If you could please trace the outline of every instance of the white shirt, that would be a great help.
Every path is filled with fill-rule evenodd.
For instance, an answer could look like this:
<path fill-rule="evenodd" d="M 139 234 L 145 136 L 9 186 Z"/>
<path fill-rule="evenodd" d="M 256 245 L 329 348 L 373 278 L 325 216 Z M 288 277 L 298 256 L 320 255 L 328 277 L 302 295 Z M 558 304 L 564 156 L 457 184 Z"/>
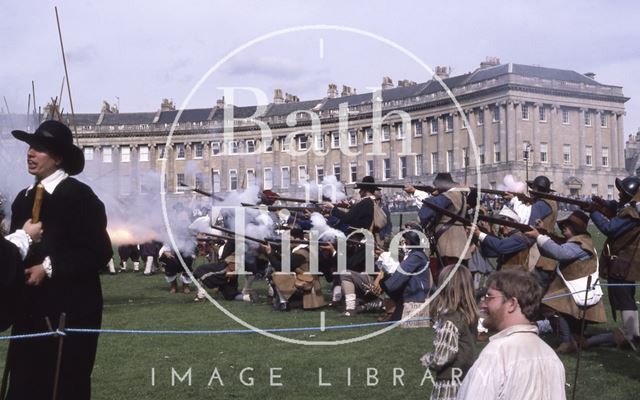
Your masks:
<path fill-rule="evenodd" d="M 490 337 L 490 342 L 482 351 L 463 381 L 457 399 L 490 400 L 565 400 L 565 375 L 564 366 L 554 351 L 543 341 L 538 336 L 538 328 L 534 325 L 514 325 Z"/>
<path fill-rule="evenodd" d="M 527 224 L 529 223 L 531 212 L 531 205 L 524 203 L 516 196 L 511 199 L 510 203 L 513 209 L 518 215 L 520 219 L 520 223 Z"/>
<path fill-rule="evenodd" d="M 39 182 L 43 185 L 45 190 L 50 194 L 52 194 L 56 187 L 65 179 L 69 176 L 64 170 L 58 168 L 55 172 L 43 179 Z M 34 188 L 35 184 L 34 182 L 25 192 L 25 196 L 27 196 L 30 190 Z"/>

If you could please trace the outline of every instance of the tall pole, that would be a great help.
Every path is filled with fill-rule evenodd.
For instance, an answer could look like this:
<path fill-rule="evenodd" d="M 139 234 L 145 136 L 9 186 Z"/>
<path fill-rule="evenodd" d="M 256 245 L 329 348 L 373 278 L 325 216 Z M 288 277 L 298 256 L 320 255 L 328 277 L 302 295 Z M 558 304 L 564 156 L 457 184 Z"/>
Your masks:
<path fill-rule="evenodd" d="M 72 116 L 71 121 L 74 129 L 76 145 L 79 145 L 78 139 L 77 128 L 75 122 L 75 117 L 74 110 L 71 93 L 70 82 L 68 74 L 67 64 L 66 59 L 63 42 L 58 13 L 57 7 L 58 6 L 54 7 L 55 11 L 58 31 L 61 48 L 64 67 L 67 84 L 68 93 Z"/>

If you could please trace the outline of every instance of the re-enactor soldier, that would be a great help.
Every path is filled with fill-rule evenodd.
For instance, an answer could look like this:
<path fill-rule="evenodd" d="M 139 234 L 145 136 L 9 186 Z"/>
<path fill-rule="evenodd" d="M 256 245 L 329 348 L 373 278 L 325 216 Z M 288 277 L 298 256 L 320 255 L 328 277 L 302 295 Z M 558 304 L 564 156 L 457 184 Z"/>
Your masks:
<path fill-rule="evenodd" d="M 33 244 L 24 262 L 26 284 L 18 295 L 18 307 L 12 335 L 17 335 L 48 331 L 47 318 L 55 331 L 58 327 L 61 314 L 66 313 L 66 328 L 101 328 L 103 301 L 98 270 L 105 267 L 112 255 L 111 243 L 106 230 L 107 223 L 104 205 L 89 186 L 71 177 L 80 173 L 84 167 L 84 157 L 81 149 L 73 145 L 72 133 L 67 126 L 57 121 L 44 121 L 33 134 L 21 131 L 12 131 L 13 136 L 29 145 L 27 156 L 28 172 L 36 177 L 36 182 L 18 194 L 12 205 L 11 231 L 21 228 L 31 216 L 37 186 L 42 185 L 44 189 L 40 217 L 44 231 L 41 242 Z M 10 373 L 8 399 L 52 399 L 58 347 L 58 340 L 52 336 L 26 340 L 13 341 L 8 352 Z M 59 374 L 57 399 L 89 399 L 91 394 L 90 379 L 95 359 L 98 334 L 70 334 L 65 337 Z"/>

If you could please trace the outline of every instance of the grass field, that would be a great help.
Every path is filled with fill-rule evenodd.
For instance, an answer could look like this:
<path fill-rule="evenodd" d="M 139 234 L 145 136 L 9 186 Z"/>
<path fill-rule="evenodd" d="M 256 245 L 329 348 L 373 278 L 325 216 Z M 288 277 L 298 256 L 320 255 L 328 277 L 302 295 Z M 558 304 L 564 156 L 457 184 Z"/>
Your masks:
<path fill-rule="evenodd" d="M 421 355 L 429 350 L 433 335 L 431 329 L 402 329 L 398 328 L 364 341 L 336 346 L 305 346 L 283 342 L 254 333 L 242 333 L 218 335 L 177 335 L 101 334 L 93 378 L 93 399 L 205 399 L 209 398 L 250 399 L 423 399 L 428 397 L 432 386 L 427 378 L 423 383 L 425 371 L 418 361 Z M 228 318 L 211 303 L 197 304 L 193 302 L 193 294 L 170 294 L 162 274 L 147 277 L 129 272 L 114 276 L 104 275 L 102 279 L 105 302 L 103 328 L 155 330 L 210 330 L 247 329 Z M 640 354 L 604 347 L 582 353 L 577 399 L 636 399 L 640 390 Z M 261 297 L 261 302 L 254 304 L 220 301 L 231 313 L 260 328 L 320 327 L 320 311 L 308 312 L 297 310 L 284 313 L 273 311 L 266 302 L 266 283 L 261 281 L 254 285 Z M 286 338 L 314 341 L 327 341 L 354 338 L 377 330 L 373 328 L 355 328 L 335 331 L 312 331 L 281 333 Z M 337 310 L 325 309 L 326 326 L 373 322 L 376 314 L 363 314 L 347 319 L 340 316 Z M 567 382 L 572 386 L 577 356 L 561 356 L 565 366 Z M 591 328 L 591 332 L 604 331 L 615 325 L 610 317 L 608 324 Z M 4 358 L 6 343 L 0 341 L 0 357 Z M 553 346 L 557 345 L 557 338 L 544 337 Z M 568 385 L 566 393 L 570 396 L 572 388 Z"/>

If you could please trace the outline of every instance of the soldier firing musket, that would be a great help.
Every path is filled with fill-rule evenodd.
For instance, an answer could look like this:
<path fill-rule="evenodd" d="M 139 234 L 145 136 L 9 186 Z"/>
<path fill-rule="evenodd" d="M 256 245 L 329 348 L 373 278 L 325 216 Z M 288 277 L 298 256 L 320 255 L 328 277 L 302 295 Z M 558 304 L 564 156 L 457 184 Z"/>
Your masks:
<path fill-rule="evenodd" d="M 465 249 L 467 237 L 464 227 L 455 223 L 451 217 L 437 212 L 426 204 L 432 204 L 462 217 L 466 216 L 467 204 L 465 190 L 461 189 L 448 173 L 438 173 L 434 180 L 433 185 L 437 194 L 425 199 L 418 213 L 421 223 L 429 235 L 433 236 L 436 245 L 431 247 L 436 254 L 440 269 L 447 265 L 455 264 L 459 261 L 466 265 L 471 253 Z"/>
<path fill-rule="evenodd" d="M 535 197 L 552 200 L 563 203 L 575 205 L 579 206 L 583 210 L 591 212 L 596 211 L 600 212 L 608 218 L 612 218 L 616 215 L 616 211 L 615 207 L 610 207 L 605 200 L 597 196 L 592 196 L 592 201 L 587 201 L 554 195 L 549 193 L 531 191 L 531 194 L 535 196 Z"/>

